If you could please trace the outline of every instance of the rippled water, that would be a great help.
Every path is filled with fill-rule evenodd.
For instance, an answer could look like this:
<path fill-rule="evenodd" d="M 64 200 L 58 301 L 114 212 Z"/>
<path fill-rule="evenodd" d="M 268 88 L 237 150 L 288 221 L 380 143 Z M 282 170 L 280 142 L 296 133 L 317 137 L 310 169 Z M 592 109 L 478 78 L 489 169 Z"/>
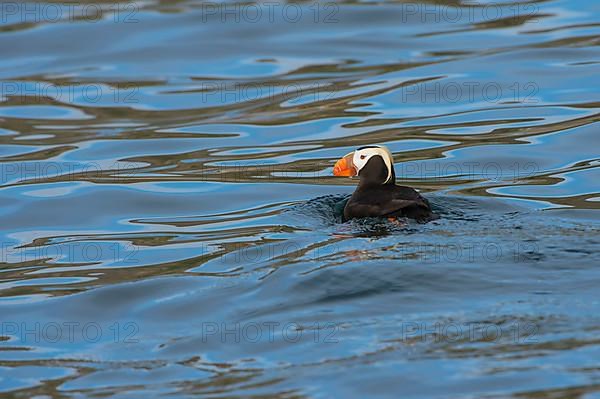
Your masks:
<path fill-rule="evenodd" d="M 379 2 L 299 3 L 211 3 L 153 0 L 130 3 L 1 3 L 0 8 L 0 138 L 1 142 L 0 387 L 3 397 L 278 397 L 468 397 L 591 398 L 600 395 L 599 237 L 600 179 L 600 2 L 584 0 Z M 385 144 L 393 151 L 398 181 L 422 190 L 442 217 L 433 223 L 398 226 L 378 219 L 340 223 L 339 205 L 357 182 L 330 176 L 333 162 L 359 145 Z"/>

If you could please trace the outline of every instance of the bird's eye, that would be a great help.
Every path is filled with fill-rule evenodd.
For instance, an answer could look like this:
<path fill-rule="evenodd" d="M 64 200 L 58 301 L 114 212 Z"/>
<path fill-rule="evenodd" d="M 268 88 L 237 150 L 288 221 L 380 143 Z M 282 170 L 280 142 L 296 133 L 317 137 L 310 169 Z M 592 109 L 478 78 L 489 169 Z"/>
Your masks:
<path fill-rule="evenodd" d="M 364 159 L 367 157 L 365 155 L 361 155 L 360 158 L 360 159 Z"/>

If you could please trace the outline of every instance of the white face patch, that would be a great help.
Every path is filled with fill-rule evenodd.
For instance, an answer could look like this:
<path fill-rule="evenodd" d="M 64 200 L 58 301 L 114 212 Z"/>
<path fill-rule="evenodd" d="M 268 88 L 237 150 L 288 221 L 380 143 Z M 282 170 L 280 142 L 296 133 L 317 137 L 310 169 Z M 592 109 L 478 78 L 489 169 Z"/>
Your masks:
<path fill-rule="evenodd" d="M 353 157 L 353 163 L 358 173 L 364 167 L 371 157 L 377 155 L 381 156 L 387 168 L 387 177 L 384 184 L 389 182 L 392 177 L 393 160 L 391 154 L 387 148 L 383 146 L 375 147 L 366 148 L 359 150 L 355 150 Z"/>

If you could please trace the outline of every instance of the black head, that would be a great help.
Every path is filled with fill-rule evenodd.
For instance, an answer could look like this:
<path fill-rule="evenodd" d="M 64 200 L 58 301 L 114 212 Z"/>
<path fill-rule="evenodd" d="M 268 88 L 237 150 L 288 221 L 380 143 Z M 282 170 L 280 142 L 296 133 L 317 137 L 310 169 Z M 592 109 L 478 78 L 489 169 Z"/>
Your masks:
<path fill-rule="evenodd" d="M 360 185 L 380 185 L 395 184 L 395 173 L 393 165 L 393 160 L 387 148 L 378 146 L 366 146 L 356 149 L 353 156 L 353 163 L 358 172 L 360 179 Z"/>

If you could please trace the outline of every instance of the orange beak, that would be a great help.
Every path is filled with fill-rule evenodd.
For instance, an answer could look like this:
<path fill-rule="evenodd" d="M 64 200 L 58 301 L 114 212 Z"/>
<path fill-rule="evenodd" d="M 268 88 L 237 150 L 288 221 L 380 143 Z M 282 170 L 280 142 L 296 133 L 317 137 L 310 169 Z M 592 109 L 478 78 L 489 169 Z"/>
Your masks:
<path fill-rule="evenodd" d="M 355 167 L 354 167 L 352 159 L 353 159 L 353 152 L 346 155 L 335 163 L 333 170 L 334 176 L 345 176 L 350 177 L 358 175 Z"/>

